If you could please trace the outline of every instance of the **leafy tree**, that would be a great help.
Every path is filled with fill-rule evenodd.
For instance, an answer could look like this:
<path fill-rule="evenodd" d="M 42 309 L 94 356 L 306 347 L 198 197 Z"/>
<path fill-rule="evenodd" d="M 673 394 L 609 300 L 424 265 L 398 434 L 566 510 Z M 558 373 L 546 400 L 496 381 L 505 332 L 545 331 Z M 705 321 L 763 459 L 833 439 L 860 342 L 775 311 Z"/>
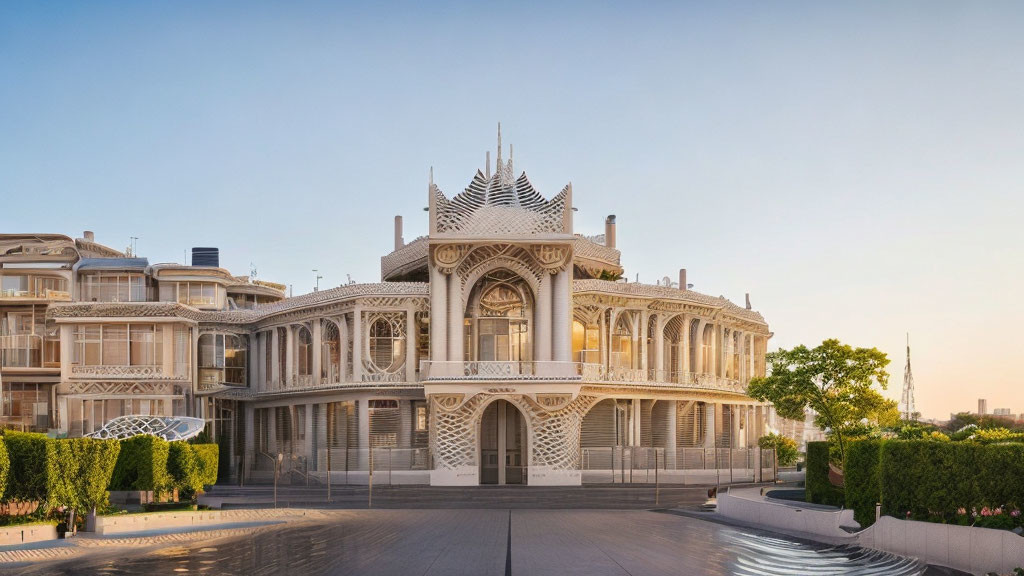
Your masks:
<path fill-rule="evenodd" d="M 779 466 L 790 466 L 796 463 L 799 457 L 798 447 L 796 441 L 788 437 L 779 434 L 771 433 L 759 438 L 758 444 L 761 449 L 775 449 L 778 463 Z"/>
<path fill-rule="evenodd" d="M 820 346 L 811 349 L 801 345 L 789 350 L 781 349 L 766 355 L 771 374 L 765 377 L 752 379 L 748 388 L 748 394 L 755 399 L 771 402 L 781 417 L 797 420 L 804 419 L 805 409 L 809 408 L 815 412 L 815 424 L 825 430 L 837 448 L 839 463 L 845 460 L 847 431 L 860 426 L 863 420 L 878 422 L 880 416 L 889 415 L 896 403 L 885 398 L 875 389 L 875 385 L 883 389 L 887 386 L 888 374 L 884 368 L 890 363 L 886 354 L 874 348 L 854 348 L 835 339 L 827 339 Z"/>

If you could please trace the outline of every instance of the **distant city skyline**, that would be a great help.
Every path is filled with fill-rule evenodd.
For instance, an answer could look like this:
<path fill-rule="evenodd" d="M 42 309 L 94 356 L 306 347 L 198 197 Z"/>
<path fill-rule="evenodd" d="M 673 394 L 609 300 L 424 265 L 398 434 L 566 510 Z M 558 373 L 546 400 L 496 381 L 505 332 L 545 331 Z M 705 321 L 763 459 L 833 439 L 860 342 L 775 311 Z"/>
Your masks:
<path fill-rule="evenodd" d="M 572 180 L 577 233 L 600 234 L 606 214 L 618 215 L 619 244 L 628 279 L 653 283 L 686 267 L 695 290 L 742 303 L 745 291 L 774 331 L 769 349 L 812 346 L 833 337 L 855 346 L 876 346 L 890 355 L 888 398 L 900 400 L 906 332 L 911 334 L 917 411 L 933 419 L 970 409 L 980 396 L 1019 415 L 1024 409 L 1016 358 L 1023 345 L 1024 304 L 1014 293 L 1024 282 L 1018 215 L 1024 212 L 1024 114 L 1024 5 L 1013 3 L 908 2 L 893 5 L 757 4 L 653 4 L 646 9 L 575 4 L 507 8 L 453 3 L 358 7 L 325 3 L 95 4 L 5 3 L 0 16 L 0 232 L 96 233 L 98 241 L 120 249 L 137 237 L 138 252 L 152 262 L 179 261 L 191 246 L 219 246 L 223 266 L 241 275 L 255 265 L 261 278 L 293 285 L 296 294 L 312 291 L 318 269 L 321 288 L 380 279 L 379 258 L 391 249 L 391 217 L 404 215 L 407 241 L 426 232 L 427 177 L 432 166 L 439 186 L 453 194 L 466 186 L 493 146 L 496 122 L 515 148 L 516 165 L 549 197 Z"/>

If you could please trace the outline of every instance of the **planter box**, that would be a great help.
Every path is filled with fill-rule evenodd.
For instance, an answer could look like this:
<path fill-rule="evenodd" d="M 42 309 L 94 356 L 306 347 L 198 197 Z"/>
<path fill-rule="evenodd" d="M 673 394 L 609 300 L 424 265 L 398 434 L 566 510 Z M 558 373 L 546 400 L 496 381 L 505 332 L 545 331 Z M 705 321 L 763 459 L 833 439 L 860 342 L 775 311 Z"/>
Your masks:
<path fill-rule="evenodd" d="M 57 533 L 55 524 L 25 524 L 27 525 L 10 526 L 0 528 L 0 546 L 20 545 L 27 543 L 53 540 L 57 540 Z"/>
<path fill-rule="evenodd" d="M 188 527 L 222 522 L 221 511 L 194 511 L 184 510 L 182 511 L 102 516 L 96 517 L 95 526 L 95 533 L 102 536 L 138 532 Z"/>
<path fill-rule="evenodd" d="M 940 565 L 976 574 L 995 572 L 1000 574 L 1009 573 L 1015 568 L 1024 565 L 1024 538 L 1010 531 L 905 520 L 884 516 L 879 521 L 858 535 L 858 541 L 862 546 L 918 558 L 930 564 Z"/>

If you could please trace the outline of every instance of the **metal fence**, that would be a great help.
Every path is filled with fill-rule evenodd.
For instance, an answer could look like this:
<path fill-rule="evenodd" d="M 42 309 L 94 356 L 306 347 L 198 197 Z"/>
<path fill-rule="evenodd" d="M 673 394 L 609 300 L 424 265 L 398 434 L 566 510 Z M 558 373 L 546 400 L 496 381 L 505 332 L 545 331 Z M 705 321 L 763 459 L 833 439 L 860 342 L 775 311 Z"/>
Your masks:
<path fill-rule="evenodd" d="M 275 461 L 278 466 L 277 473 L 280 482 L 286 484 L 326 485 L 328 474 L 333 485 L 356 484 L 367 484 L 371 475 L 374 483 L 380 485 L 403 484 L 429 484 L 429 472 L 432 468 L 432 459 L 428 448 L 376 448 L 370 449 L 324 448 L 317 451 L 315 460 L 302 455 L 281 454 L 279 461 L 271 454 L 260 452 L 250 468 L 249 481 L 260 482 L 273 479 Z"/>
<path fill-rule="evenodd" d="M 678 448 L 673 452 L 664 448 L 616 446 L 612 447 L 589 447 L 581 449 L 581 471 L 591 473 L 584 475 L 583 483 L 673 483 L 681 481 L 727 483 L 772 481 L 775 477 L 775 451 L 756 448 Z M 714 473 L 714 480 L 710 479 L 710 473 Z"/>

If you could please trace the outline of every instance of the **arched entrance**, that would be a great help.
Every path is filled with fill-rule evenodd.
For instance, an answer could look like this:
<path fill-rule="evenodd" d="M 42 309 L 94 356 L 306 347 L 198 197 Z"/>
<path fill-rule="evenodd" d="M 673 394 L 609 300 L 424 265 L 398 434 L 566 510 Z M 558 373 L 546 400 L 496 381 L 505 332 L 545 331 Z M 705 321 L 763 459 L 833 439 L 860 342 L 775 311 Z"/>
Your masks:
<path fill-rule="evenodd" d="M 525 484 L 527 477 L 526 469 L 528 448 L 527 427 L 524 416 L 513 404 L 499 399 L 486 406 L 481 420 L 479 437 L 480 445 L 480 484 Z"/>

